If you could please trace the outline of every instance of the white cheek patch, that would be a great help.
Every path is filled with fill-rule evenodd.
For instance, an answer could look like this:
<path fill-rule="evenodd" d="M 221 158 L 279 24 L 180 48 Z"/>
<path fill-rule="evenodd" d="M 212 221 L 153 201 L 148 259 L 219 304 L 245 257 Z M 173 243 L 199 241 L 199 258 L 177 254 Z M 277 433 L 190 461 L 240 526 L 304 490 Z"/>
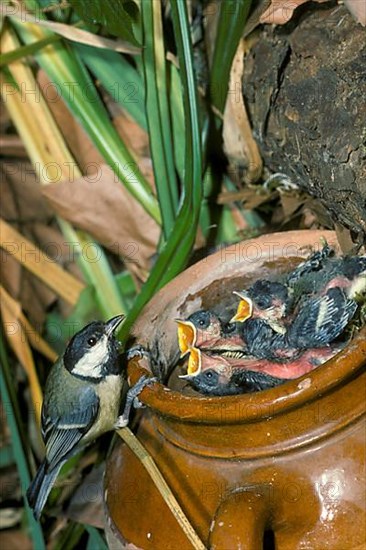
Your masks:
<path fill-rule="evenodd" d="M 109 353 L 108 348 L 108 337 L 105 335 L 103 335 L 96 345 L 90 348 L 84 355 L 76 364 L 71 373 L 81 376 L 88 377 L 97 378 L 101 377 L 102 369 L 104 364 L 108 358 Z"/>

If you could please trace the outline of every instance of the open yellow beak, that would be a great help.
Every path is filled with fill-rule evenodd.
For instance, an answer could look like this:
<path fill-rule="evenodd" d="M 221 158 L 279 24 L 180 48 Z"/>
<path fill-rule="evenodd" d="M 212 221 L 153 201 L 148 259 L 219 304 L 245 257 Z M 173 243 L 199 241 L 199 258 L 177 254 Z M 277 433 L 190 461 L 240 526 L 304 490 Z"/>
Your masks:
<path fill-rule="evenodd" d="M 230 323 L 239 322 L 244 322 L 252 316 L 253 310 L 253 303 L 251 299 L 239 293 L 235 292 L 241 299 L 238 306 L 237 311 L 233 318 L 230 321 Z"/>
<path fill-rule="evenodd" d="M 190 350 L 189 361 L 188 359 L 187 375 L 191 376 L 199 374 L 201 370 L 201 353 L 199 349 L 198 348 L 192 347 Z"/>
<path fill-rule="evenodd" d="M 176 319 L 178 326 L 177 332 L 178 336 L 178 343 L 181 354 L 181 357 L 183 357 L 193 348 L 196 341 L 196 328 L 192 322 L 188 321 L 184 321 Z"/>

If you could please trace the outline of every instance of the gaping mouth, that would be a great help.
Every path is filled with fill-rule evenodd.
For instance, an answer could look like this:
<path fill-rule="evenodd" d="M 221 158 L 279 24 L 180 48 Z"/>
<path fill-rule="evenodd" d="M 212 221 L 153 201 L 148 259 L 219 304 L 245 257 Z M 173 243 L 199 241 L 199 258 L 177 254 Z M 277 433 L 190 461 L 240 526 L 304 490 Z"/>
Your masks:
<path fill-rule="evenodd" d="M 188 321 L 184 321 L 177 319 L 176 320 L 178 327 L 177 331 L 178 335 L 178 343 L 181 354 L 181 357 L 183 357 L 194 347 L 196 340 L 197 333 L 196 328 L 192 322 Z"/>
<path fill-rule="evenodd" d="M 238 292 L 234 292 L 234 294 L 237 294 L 241 299 L 238 306 L 237 311 L 230 321 L 230 323 L 239 322 L 244 322 L 252 316 L 253 310 L 253 304 L 252 300 L 248 297 Z"/>
<path fill-rule="evenodd" d="M 190 353 L 188 361 L 187 372 L 188 375 L 192 376 L 199 374 L 201 370 L 201 351 L 197 348 L 193 347 L 190 349 Z"/>
<path fill-rule="evenodd" d="M 180 375 L 179 378 L 188 380 L 198 375 L 201 371 L 201 351 L 197 348 L 193 347 L 189 350 L 190 352 L 187 369 L 187 375 Z"/>

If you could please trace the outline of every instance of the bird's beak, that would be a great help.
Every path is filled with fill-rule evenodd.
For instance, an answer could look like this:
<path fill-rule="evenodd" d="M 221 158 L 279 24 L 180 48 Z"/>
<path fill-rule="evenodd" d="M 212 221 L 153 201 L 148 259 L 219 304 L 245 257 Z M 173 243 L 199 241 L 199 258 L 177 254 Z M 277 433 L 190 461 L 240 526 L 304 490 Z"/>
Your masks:
<path fill-rule="evenodd" d="M 179 375 L 179 378 L 183 380 L 187 380 L 188 381 L 193 379 L 194 377 L 194 375 L 191 375 L 188 374 L 184 375 Z"/>
<path fill-rule="evenodd" d="M 125 317 L 124 315 L 119 315 L 112 318 L 105 323 L 105 331 L 109 339 L 112 335 L 116 329 L 118 327 Z"/>
<path fill-rule="evenodd" d="M 244 322 L 252 316 L 253 308 L 253 304 L 252 300 L 243 293 L 241 293 L 234 291 L 234 294 L 238 295 L 241 299 L 238 306 L 237 311 L 230 321 L 230 323 L 239 322 Z"/>
<path fill-rule="evenodd" d="M 185 321 L 178 319 L 175 320 L 178 325 L 178 330 L 177 328 L 178 336 L 178 343 L 181 354 L 181 357 L 185 356 L 190 350 L 194 345 L 196 341 L 196 328 L 193 323 L 189 321 Z"/>
<path fill-rule="evenodd" d="M 188 361 L 187 374 L 193 376 L 198 375 L 201 371 L 201 352 L 198 348 L 192 347 L 190 350 L 189 360 Z"/>

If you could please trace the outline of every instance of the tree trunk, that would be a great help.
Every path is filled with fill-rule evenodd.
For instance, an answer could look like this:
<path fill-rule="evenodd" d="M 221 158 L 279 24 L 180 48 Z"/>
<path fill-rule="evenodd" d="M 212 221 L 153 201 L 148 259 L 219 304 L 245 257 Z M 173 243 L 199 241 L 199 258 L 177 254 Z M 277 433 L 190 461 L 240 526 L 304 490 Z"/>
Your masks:
<path fill-rule="evenodd" d="M 286 173 L 292 181 L 312 195 L 318 197 L 331 214 L 333 221 L 347 227 L 364 239 L 366 232 L 366 30 L 355 23 L 348 11 L 342 6 L 324 8 L 305 5 L 301 15 L 287 25 L 274 27 L 266 26 L 262 32 L 260 38 L 245 59 L 244 94 L 255 137 L 260 147 L 266 165 L 271 171 Z"/>

